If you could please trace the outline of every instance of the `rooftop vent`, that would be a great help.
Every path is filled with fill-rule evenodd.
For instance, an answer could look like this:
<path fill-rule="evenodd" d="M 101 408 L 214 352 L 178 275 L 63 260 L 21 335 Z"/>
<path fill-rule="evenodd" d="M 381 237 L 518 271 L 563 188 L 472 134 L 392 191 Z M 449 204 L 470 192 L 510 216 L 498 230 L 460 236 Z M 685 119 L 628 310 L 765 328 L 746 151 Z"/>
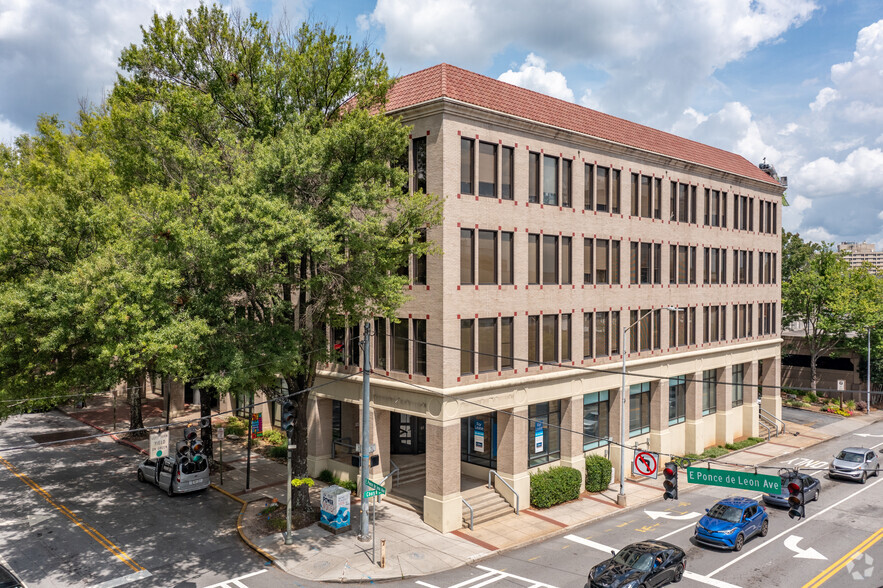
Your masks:
<path fill-rule="evenodd" d="M 787 187 L 788 182 L 786 177 L 779 177 L 773 165 L 766 163 L 766 158 L 764 158 L 763 162 L 758 165 L 759 169 L 763 171 L 775 180 L 782 186 Z"/>

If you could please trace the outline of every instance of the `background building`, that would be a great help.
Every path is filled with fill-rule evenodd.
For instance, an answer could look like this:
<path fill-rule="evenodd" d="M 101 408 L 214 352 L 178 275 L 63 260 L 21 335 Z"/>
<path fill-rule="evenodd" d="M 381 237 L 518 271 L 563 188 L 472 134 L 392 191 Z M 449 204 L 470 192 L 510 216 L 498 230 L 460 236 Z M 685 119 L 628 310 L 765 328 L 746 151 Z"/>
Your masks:
<path fill-rule="evenodd" d="M 374 321 L 371 434 L 381 459 L 370 475 L 392 485 L 391 495 L 409 498 L 430 525 L 445 532 L 462 527 L 463 495 L 476 502 L 491 469 L 497 472 L 496 492 L 511 504 L 529 502 L 529 473 L 555 465 L 582 466 L 587 452 L 607 454 L 618 466 L 621 415 L 625 411 L 627 445 L 670 454 L 700 453 L 706 447 L 758 434 L 757 383 L 777 387 L 780 378 L 779 289 L 780 258 L 779 211 L 782 184 L 739 156 L 444 64 L 400 78 L 391 92 L 387 112 L 412 128 L 409 162 L 413 190 L 424 190 L 444 197 L 444 222 L 426 234 L 443 253 L 413 260 L 409 268 L 411 300 L 400 310 L 397 321 Z M 359 438 L 360 380 L 354 377 L 314 391 L 309 447 L 311 475 L 328 468 L 343 478 L 358 476 L 347 454 Z M 340 361 L 323 367 L 318 382 L 360 370 L 359 329 L 355 326 L 330 332 Z M 779 391 L 771 386 L 759 406 L 780 417 Z M 621 390 L 622 353 L 628 360 L 628 386 Z"/>
<path fill-rule="evenodd" d="M 857 267 L 866 262 L 872 264 L 874 275 L 878 274 L 883 266 L 883 251 L 876 251 L 876 246 L 871 243 L 865 243 L 845 242 L 838 245 L 838 252 L 844 253 L 844 257 L 849 263 L 850 267 Z"/>

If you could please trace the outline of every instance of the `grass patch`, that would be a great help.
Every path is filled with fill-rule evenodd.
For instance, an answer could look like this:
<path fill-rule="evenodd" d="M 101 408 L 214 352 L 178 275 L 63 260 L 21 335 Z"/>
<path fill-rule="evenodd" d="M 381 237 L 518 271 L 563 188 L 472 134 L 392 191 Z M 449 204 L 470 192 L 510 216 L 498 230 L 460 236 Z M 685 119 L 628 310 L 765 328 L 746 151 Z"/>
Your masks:
<path fill-rule="evenodd" d="M 746 448 L 757 444 L 763 441 L 763 439 L 756 437 L 750 437 L 739 442 L 726 444 L 725 447 L 731 451 L 734 451 Z"/>
<path fill-rule="evenodd" d="M 755 445 L 763 441 L 763 439 L 756 437 L 750 437 L 746 439 L 735 443 L 730 443 L 723 446 L 716 446 L 708 448 L 701 454 L 688 454 L 684 456 L 691 461 L 696 461 L 708 459 L 715 459 L 734 451 Z"/>

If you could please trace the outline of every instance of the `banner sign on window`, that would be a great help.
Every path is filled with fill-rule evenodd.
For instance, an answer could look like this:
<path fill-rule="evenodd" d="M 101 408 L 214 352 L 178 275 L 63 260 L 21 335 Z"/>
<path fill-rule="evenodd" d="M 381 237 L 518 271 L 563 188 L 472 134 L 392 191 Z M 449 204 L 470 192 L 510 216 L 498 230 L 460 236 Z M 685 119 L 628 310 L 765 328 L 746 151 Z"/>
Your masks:
<path fill-rule="evenodd" d="M 477 419 L 474 422 L 474 451 L 481 453 L 485 452 L 484 439 L 485 434 L 484 429 L 484 421 Z"/>
<path fill-rule="evenodd" d="M 542 453 L 544 444 L 543 425 L 542 421 L 535 421 L 534 425 L 535 429 L 534 438 L 535 436 L 534 445 L 534 453 Z"/>

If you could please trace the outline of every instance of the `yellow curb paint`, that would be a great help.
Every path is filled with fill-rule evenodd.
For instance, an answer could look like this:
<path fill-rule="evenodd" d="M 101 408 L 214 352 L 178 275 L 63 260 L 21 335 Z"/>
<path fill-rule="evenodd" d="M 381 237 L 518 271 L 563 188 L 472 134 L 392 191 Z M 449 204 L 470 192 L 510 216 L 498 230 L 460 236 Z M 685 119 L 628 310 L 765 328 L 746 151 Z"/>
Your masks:
<path fill-rule="evenodd" d="M 840 570 L 848 564 L 853 555 L 870 547 L 883 538 L 883 528 L 881 528 L 826 569 L 801 588 L 816 588 L 822 585 Z"/>
<path fill-rule="evenodd" d="M 90 525 L 80 521 L 79 517 L 63 505 L 55 502 L 49 493 L 26 475 L 18 471 L 9 461 L 4 458 L 0 457 L 0 461 L 13 475 L 17 477 L 43 498 L 44 500 L 64 515 L 93 539 L 136 572 L 146 570 L 135 562 L 124 552 Z"/>
<path fill-rule="evenodd" d="M 252 549 L 272 563 L 274 562 L 274 558 L 259 548 L 246 537 L 242 529 L 241 520 L 247 508 L 248 504 L 243 501 L 237 520 L 237 530 L 242 540 Z"/>
<path fill-rule="evenodd" d="M 234 500 L 244 505 L 246 501 L 230 493 L 214 484 L 210 484 L 211 488 Z"/>

